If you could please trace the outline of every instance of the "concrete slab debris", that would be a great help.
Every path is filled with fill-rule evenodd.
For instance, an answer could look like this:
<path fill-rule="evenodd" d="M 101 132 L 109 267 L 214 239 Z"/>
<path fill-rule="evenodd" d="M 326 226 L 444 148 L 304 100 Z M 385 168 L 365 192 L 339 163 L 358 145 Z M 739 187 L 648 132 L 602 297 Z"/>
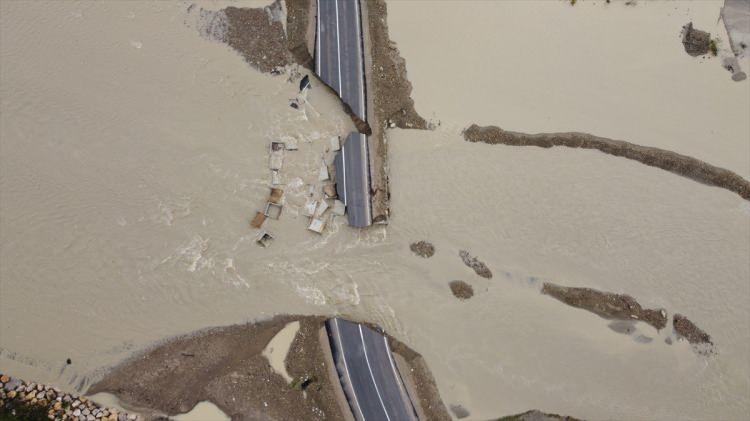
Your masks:
<path fill-rule="evenodd" d="M 294 151 L 298 150 L 298 142 L 297 138 L 289 136 L 287 136 L 282 139 L 285 145 L 285 149 L 290 151 Z"/>
<path fill-rule="evenodd" d="M 341 147 L 340 142 L 340 138 L 337 136 L 330 138 L 330 146 L 332 151 L 339 151 Z"/>
<path fill-rule="evenodd" d="M 259 229 L 263 224 L 266 218 L 266 216 L 264 212 L 257 212 L 251 223 L 250 222 L 251 227 Z"/>
<path fill-rule="evenodd" d="M 337 196 L 337 194 L 335 184 L 330 183 L 323 186 L 323 191 L 326 197 L 330 199 L 338 197 Z"/>
<path fill-rule="evenodd" d="M 310 223 L 308 227 L 308 230 L 321 234 L 325 228 L 326 224 L 324 220 L 313 218 Z"/>
<path fill-rule="evenodd" d="M 324 200 L 322 200 L 317 207 L 313 216 L 316 218 L 320 218 L 328 208 L 329 207 L 328 203 Z"/>
<path fill-rule="evenodd" d="M 335 215 L 341 216 L 345 215 L 345 213 L 346 207 L 344 203 L 338 200 L 335 200 L 331 212 Z"/>
<path fill-rule="evenodd" d="M 327 164 L 323 160 L 320 168 L 319 177 L 318 176 L 319 181 L 325 181 L 330 179 L 330 177 Z"/>
<path fill-rule="evenodd" d="M 284 143 L 280 142 L 271 142 L 270 149 L 269 168 L 272 170 L 280 170 L 282 166 L 283 162 L 284 150 Z"/>
<path fill-rule="evenodd" d="M 268 217 L 272 219 L 279 219 L 282 210 L 282 206 L 274 203 L 268 202 L 266 205 L 264 213 L 266 217 Z"/>
<path fill-rule="evenodd" d="M 266 248 L 267 247 L 271 244 L 274 239 L 273 235 L 269 233 L 266 231 L 261 231 L 256 238 L 256 243 L 262 247 Z"/>
<path fill-rule="evenodd" d="M 307 202 L 306 203 L 302 212 L 304 216 L 310 217 L 314 217 L 315 211 L 317 207 L 317 201 L 311 200 Z"/>
<path fill-rule="evenodd" d="M 271 173 L 271 184 L 275 186 L 283 184 L 281 176 L 279 171 L 277 170 L 272 170 Z"/>
<path fill-rule="evenodd" d="M 269 197 L 268 202 L 275 204 L 281 205 L 284 191 L 282 189 L 278 188 L 271 188 L 270 194 Z"/>

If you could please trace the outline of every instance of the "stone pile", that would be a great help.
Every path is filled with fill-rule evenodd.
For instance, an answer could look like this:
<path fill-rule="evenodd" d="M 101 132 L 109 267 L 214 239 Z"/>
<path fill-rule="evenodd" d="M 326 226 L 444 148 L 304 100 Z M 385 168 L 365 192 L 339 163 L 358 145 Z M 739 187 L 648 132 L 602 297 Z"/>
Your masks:
<path fill-rule="evenodd" d="M 65 393 L 56 388 L 36 383 L 27 383 L 22 380 L 5 375 L 0 373 L 0 414 L 9 412 L 22 417 L 20 412 L 24 410 L 38 410 L 46 411 L 47 418 L 51 420 L 106 421 L 142 421 L 142 417 L 134 414 L 127 414 L 112 408 L 105 408 L 83 397 Z"/>

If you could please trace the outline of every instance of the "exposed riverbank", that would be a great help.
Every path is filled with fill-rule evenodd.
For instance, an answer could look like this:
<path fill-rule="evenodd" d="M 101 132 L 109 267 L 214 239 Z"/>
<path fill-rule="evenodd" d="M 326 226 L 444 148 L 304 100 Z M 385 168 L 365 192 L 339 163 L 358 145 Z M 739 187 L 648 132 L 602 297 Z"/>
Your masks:
<path fill-rule="evenodd" d="M 278 316 L 262 322 L 210 329 L 167 340 L 135 355 L 115 367 L 87 392 L 91 394 L 106 392 L 116 395 L 123 403 L 144 409 L 147 419 L 174 415 L 187 412 L 200 402 L 210 401 L 235 420 L 278 419 L 346 420 L 352 418 L 348 405 L 343 396 L 327 346 L 328 337 L 323 333 L 325 317 Z M 443 406 L 431 375 L 420 355 L 394 339 L 390 338 L 395 352 L 405 358 L 406 365 L 399 367 L 408 371 L 418 401 L 425 405 L 429 414 L 435 414 Z M 268 357 L 267 345 L 291 322 L 298 322 L 300 326 L 289 343 L 281 372 Z"/>
<path fill-rule="evenodd" d="M 740 195 L 743 199 L 750 200 L 750 181 L 746 180 L 737 174 L 724 168 L 720 168 L 692 157 L 656 148 L 639 145 L 619 140 L 608 139 L 584 133 L 573 132 L 565 133 L 529 134 L 507 131 L 495 126 L 489 126 L 483 127 L 473 124 L 462 132 L 466 141 L 519 146 L 536 146 L 544 148 L 550 148 L 554 146 L 564 146 L 573 148 L 594 149 L 611 155 L 618 156 L 633 160 L 683 176 L 705 184 L 726 189 Z"/>

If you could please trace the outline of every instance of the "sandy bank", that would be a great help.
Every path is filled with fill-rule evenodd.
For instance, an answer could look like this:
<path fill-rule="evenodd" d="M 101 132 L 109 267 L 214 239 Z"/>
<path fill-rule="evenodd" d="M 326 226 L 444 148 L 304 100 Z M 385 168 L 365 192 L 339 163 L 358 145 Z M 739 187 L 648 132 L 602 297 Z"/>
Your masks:
<path fill-rule="evenodd" d="M 519 146 L 536 146 L 546 148 L 550 148 L 554 146 L 565 146 L 573 148 L 595 149 L 608 154 L 634 160 L 650 166 L 654 166 L 708 185 L 720 187 L 736 193 L 746 200 L 750 200 L 750 182 L 732 171 L 709 164 L 692 157 L 657 148 L 639 145 L 619 140 L 614 140 L 576 132 L 563 133 L 529 134 L 507 131 L 495 126 L 482 127 L 474 124 L 463 131 L 464 138 L 470 142 L 481 142 L 489 144 L 501 144 Z"/>

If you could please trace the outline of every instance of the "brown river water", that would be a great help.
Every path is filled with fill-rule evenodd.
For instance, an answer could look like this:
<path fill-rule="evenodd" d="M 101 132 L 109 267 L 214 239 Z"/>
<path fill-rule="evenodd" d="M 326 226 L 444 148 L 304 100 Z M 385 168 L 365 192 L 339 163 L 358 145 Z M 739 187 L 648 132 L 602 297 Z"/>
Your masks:
<path fill-rule="evenodd" d="M 578 130 L 679 151 L 748 176 L 749 83 L 734 83 L 716 61 L 689 58 L 681 49 L 679 27 L 691 18 L 713 31 L 715 4 L 686 3 L 677 9 L 647 5 L 655 18 L 636 8 L 595 9 L 580 1 L 573 9 L 565 2 L 523 2 L 389 3 L 391 34 L 406 59 L 418 112 L 442 123 L 436 131 L 389 130 L 392 224 L 355 232 L 337 217 L 322 236 L 307 231 L 302 209 L 329 138 L 352 128 L 329 93 L 314 85 L 304 113 L 287 106 L 296 93 L 296 81 L 255 72 L 229 47 L 201 37 L 187 2 L 0 2 L 0 371 L 70 389 L 85 388 L 108 366 L 167 336 L 286 313 L 341 314 L 376 322 L 425 356 L 447 404 L 462 404 L 476 420 L 537 408 L 592 419 L 743 419 L 750 408 L 750 207 L 737 195 L 634 162 L 591 151 L 482 145 L 463 142 L 459 130 L 473 122 L 524 131 Z M 717 350 L 710 358 L 696 354 L 687 342 L 664 343 L 673 333 L 637 323 L 637 335 L 624 335 L 607 328 L 608 321 L 538 294 L 541 281 L 631 294 L 643 304 L 685 314 L 711 335 Z M 287 136 L 299 139 L 300 151 L 288 152 L 282 173 L 287 198 L 281 219 L 267 223 L 277 238 L 267 250 L 257 246 L 248 223 L 268 195 L 268 141 Z M 579 66 L 586 52 L 559 53 L 557 43 L 547 43 L 551 26 L 563 45 L 613 46 L 595 66 Z M 713 103 L 699 109 L 708 121 L 700 124 L 687 118 L 682 99 L 652 91 L 658 87 L 680 94 L 685 88 Z M 628 105 L 607 114 L 594 104 L 608 96 L 589 86 L 591 69 L 613 96 L 626 94 Z M 490 281 L 476 276 L 457 256 L 464 248 L 484 261 L 496 275 Z M 654 42 L 635 51 L 622 48 L 634 18 Z M 452 297 L 447 282 L 462 279 L 474 286 L 475 297 L 463 302 Z M 438 250 L 432 259 L 417 258 L 409 250 L 410 241 L 431 240 Z M 625 55 L 633 70 L 605 62 Z M 511 39 L 524 29 L 519 41 L 487 43 L 485 38 Z M 225 3 L 209 2 L 203 8 L 221 9 Z M 587 37 L 576 31 L 589 24 Z M 447 42 L 460 35 L 465 44 Z M 459 74 L 455 86 L 445 81 Z"/>

